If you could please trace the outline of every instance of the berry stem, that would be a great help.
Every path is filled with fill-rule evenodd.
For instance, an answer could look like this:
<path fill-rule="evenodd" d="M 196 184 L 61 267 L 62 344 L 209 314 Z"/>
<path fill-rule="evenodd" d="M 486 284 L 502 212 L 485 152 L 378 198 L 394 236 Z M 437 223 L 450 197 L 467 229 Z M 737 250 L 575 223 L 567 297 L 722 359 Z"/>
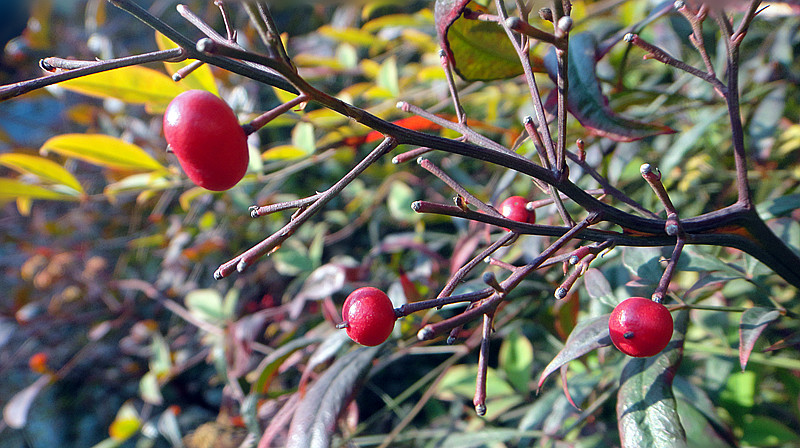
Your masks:
<path fill-rule="evenodd" d="M 655 291 L 652 296 L 652 300 L 661 304 L 668 288 L 677 266 L 678 261 L 682 252 L 685 242 L 684 237 L 678 236 L 677 241 L 674 247 L 672 255 L 658 284 Z"/>

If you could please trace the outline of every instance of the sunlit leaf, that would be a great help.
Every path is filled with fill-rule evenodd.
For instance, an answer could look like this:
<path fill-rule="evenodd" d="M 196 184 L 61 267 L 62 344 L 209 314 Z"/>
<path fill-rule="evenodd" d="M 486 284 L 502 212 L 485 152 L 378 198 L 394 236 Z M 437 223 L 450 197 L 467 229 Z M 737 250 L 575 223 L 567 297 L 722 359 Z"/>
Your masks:
<path fill-rule="evenodd" d="M 29 411 L 32 404 L 35 399 L 44 388 L 50 383 L 51 378 L 48 374 L 40 377 L 33 383 L 15 394 L 6 404 L 3 409 L 3 417 L 5 422 L 10 428 L 19 429 L 26 425 Z"/>
<path fill-rule="evenodd" d="M 529 390 L 528 384 L 531 379 L 533 362 L 533 346 L 529 340 L 523 335 L 516 331 L 513 331 L 504 338 L 500 348 L 499 357 L 500 366 L 505 373 L 508 380 L 515 389 L 526 394 Z"/>
<path fill-rule="evenodd" d="M 302 158 L 308 155 L 308 152 L 302 148 L 292 145 L 281 145 L 269 149 L 262 153 L 262 160 L 267 161 L 277 161 L 290 160 Z"/>
<path fill-rule="evenodd" d="M 377 80 L 377 86 L 382 87 L 391 93 L 395 97 L 400 95 L 398 70 L 396 58 L 391 57 L 382 64 Z"/>
<path fill-rule="evenodd" d="M 510 42 L 504 30 L 497 23 L 466 19 L 460 16 L 470 0 L 437 0 L 435 4 L 435 20 L 441 48 L 445 51 L 456 72 L 465 80 L 490 80 L 507 79 L 523 74 L 523 69 L 516 51 Z M 542 61 L 532 57 L 531 63 L 535 71 L 542 71 Z M 471 5 L 477 8 L 481 8 L 476 5 Z"/>
<path fill-rule="evenodd" d="M 312 154 L 316 149 L 316 141 L 314 131 L 314 127 L 311 123 L 305 122 L 301 122 L 296 125 L 292 131 L 292 144 L 296 147 L 304 151 L 306 155 Z"/>
<path fill-rule="evenodd" d="M 149 371 L 142 376 L 139 385 L 139 392 L 142 399 L 147 403 L 154 405 L 160 405 L 163 403 L 163 399 L 157 377 L 154 371 Z"/>
<path fill-rule="evenodd" d="M 117 441 L 125 441 L 134 435 L 139 429 L 142 423 L 138 413 L 131 403 L 125 403 L 119 410 L 114 420 L 109 427 L 109 434 L 111 438 Z"/>
<path fill-rule="evenodd" d="M 40 186 L 27 184 L 13 179 L 0 178 L 0 200 L 10 199 L 13 200 L 19 198 L 53 200 L 60 200 L 71 201 L 78 200 L 77 196 L 57 192 Z"/>
<path fill-rule="evenodd" d="M 76 178 L 68 171 L 56 162 L 42 157 L 32 155 L 17 153 L 9 153 L 5 154 L 0 154 L 0 164 L 7 166 L 20 172 L 33 174 L 45 180 L 55 183 L 65 185 L 79 192 L 83 193 L 83 188 Z"/>
<path fill-rule="evenodd" d="M 677 404 L 672 389 L 672 382 L 683 355 L 683 344 L 688 318 L 688 312 L 684 310 L 677 313 L 675 319 L 675 326 L 672 339 L 666 349 L 656 356 L 648 358 L 630 358 L 622 372 L 618 394 L 617 409 L 618 427 L 623 448 L 634 447 L 672 448 L 687 447 L 686 436 L 676 409 Z"/>
<path fill-rule="evenodd" d="M 206 63 L 194 70 L 190 74 L 179 81 L 179 83 L 190 89 L 199 89 L 206 90 L 217 95 L 219 95 L 215 80 L 212 72 L 210 68 Z M 157 31 L 155 37 L 158 48 L 161 50 L 176 48 L 179 46 Z M 164 64 L 166 69 L 170 75 L 173 75 L 179 70 L 195 62 L 195 60 L 189 60 L 178 63 L 173 63 L 165 62 Z"/>
<path fill-rule="evenodd" d="M 748 309 L 742 314 L 739 327 L 739 357 L 741 369 L 745 370 L 750 355 L 755 345 L 757 339 L 768 325 L 780 317 L 780 311 L 757 307 Z"/>
<path fill-rule="evenodd" d="M 119 169 L 143 171 L 161 171 L 166 169 L 146 152 L 141 148 L 135 145 L 111 136 L 100 134 L 65 134 L 49 138 L 40 149 L 41 153 L 55 152 L 66 157 L 76 158 L 91 163 L 115 169 Z"/>
<path fill-rule="evenodd" d="M 349 353 L 338 360 L 318 378 L 303 398 L 294 414 L 287 437 L 286 448 L 325 448 L 331 446 L 331 438 L 337 426 L 336 421 L 341 411 L 347 403 L 371 366 L 374 358 L 378 353 L 380 347 L 364 347 Z"/>
<path fill-rule="evenodd" d="M 377 37 L 368 32 L 353 28 L 346 28 L 334 27 L 329 25 L 325 25 L 318 28 L 317 32 L 324 36 L 340 42 L 345 42 L 353 45 L 360 46 L 369 47 L 373 45 L 377 45 L 382 46 L 386 44 L 384 40 Z"/>
<path fill-rule="evenodd" d="M 63 82 L 59 84 L 62 88 L 86 95 L 101 98 L 111 98 L 132 104 L 145 104 L 152 113 L 163 113 L 170 101 L 179 94 L 188 90 L 188 86 L 177 83 L 164 73 L 148 68 L 140 66 L 130 66 L 85 76 Z"/>
<path fill-rule="evenodd" d="M 188 310 L 200 318 L 208 322 L 217 323 L 224 321 L 227 317 L 223 310 L 223 300 L 222 296 L 217 290 L 211 289 L 197 289 L 188 293 L 184 299 L 184 302 Z"/>

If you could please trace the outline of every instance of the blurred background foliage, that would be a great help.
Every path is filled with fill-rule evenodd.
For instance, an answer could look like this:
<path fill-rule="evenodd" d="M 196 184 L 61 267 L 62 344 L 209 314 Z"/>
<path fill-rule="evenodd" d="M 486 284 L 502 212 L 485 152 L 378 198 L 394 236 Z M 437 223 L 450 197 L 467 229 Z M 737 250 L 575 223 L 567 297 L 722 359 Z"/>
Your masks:
<path fill-rule="evenodd" d="M 595 351 L 570 364 L 567 378 L 575 409 L 552 378 L 536 393 L 536 380 L 578 322 L 609 312 L 624 297 L 649 294 L 660 275 L 662 250 L 618 248 L 598 260 L 580 288 L 558 303 L 551 295 L 564 276 L 560 266 L 527 279 L 497 314 L 490 366 L 486 418 L 477 418 L 472 407 L 478 328 L 466 326 L 457 345 L 415 342 L 420 326 L 453 314 L 447 307 L 401 319 L 391 342 L 378 351 L 360 351 L 334 327 L 343 298 L 355 287 L 370 285 L 386 290 L 396 304 L 435 296 L 449 275 L 502 230 L 410 211 L 410 202 L 420 199 L 448 202 L 454 193 L 415 164 L 393 165 L 388 157 L 374 165 L 279 250 L 244 273 L 216 282 L 211 274 L 221 264 L 278 229 L 289 219 L 289 212 L 251 219 L 247 207 L 305 197 L 330 186 L 365 154 L 361 137 L 370 131 L 315 105 L 284 115 L 250 138 L 251 164 L 247 178 L 229 192 L 213 194 L 190 185 L 165 149 L 159 112 L 177 90 L 200 87 L 218 91 L 245 121 L 289 98 L 285 93 L 211 67 L 181 83 L 153 90 L 176 68 L 152 63 L 146 72 L 99 80 L 99 90 L 78 85 L 47 88 L 3 103 L 0 109 L 0 361 L 1 447 L 99 446 L 179 446 L 183 436 L 200 427 L 185 443 L 196 447 L 221 432 L 229 439 L 270 428 L 273 446 L 285 445 L 289 420 L 278 423 L 315 382 L 327 379 L 333 362 L 344 357 L 368 373 L 359 390 L 355 381 L 341 387 L 356 399 L 343 402 L 333 441 L 336 446 L 552 446 L 603 447 L 619 445 L 614 406 L 624 356 L 609 348 Z M 685 355 L 675 383 L 679 413 L 691 446 L 796 446 L 800 424 L 800 365 L 797 316 L 770 321 L 743 373 L 736 362 L 741 308 L 798 310 L 797 293 L 747 255 L 717 248 L 690 248 L 671 291 L 687 302 L 720 309 L 691 312 Z M 661 207 L 638 173 L 643 161 L 658 165 L 682 217 L 722 208 L 736 199 L 726 109 L 707 84 L 659 64 L 620 43 L 599 63 L 598 73 L 612 109 L 628 117 L 665 124 L 680 131 L 625 144 L 590 136 L 572 119 L 567 140 L 586 139 L 588 160 L 615 185 L 654 211 Z M 390 121 L 408 117 L 394 106 L 399 99 L 451 118 L 454 114 L 439 60 L 431 3 L 389 1 L 276 4 L 273 11 L 297 66 L 312 84 Z M 780 3 L 755 21 L 742 49 L 742 95 L 753 186 L 760 213 L 795 250 L 800 244 L 799 18 Z M 4 1 L 0 43 L 6 43 L 0 73 L 2 85 L 39 76 L 38 59 L 49 56 L 104 59 L 146 52 L 166 45 L 143 24 L 102 0 Z M 474 129 L 512 147 L 531 108 L 523 81 L 461 83 L 461 98 Z M 515 193 L 539 200 L 546 196 L 520 175 L 459 156 L 434 154 L 430 156 L 477 197 L 490 202 Z M 604 38 L 647 17 L 657 1 L 574 1 L 576 29 Z M 702 64 L 686 38 L 691 29 L 674 13 L 647 26 L 640 35 L 690 63 Z M 546 240 L 525 235 L 496 257 L 512 264 L 534 257 Z M 201 36 L 175 12 L 175 2 L 157 0 L 143 6 L 189 36 Z M 243 46 L 259 50 L 258 35 L 237 3 L 228 6 Z M 221 31 L 225 28 L 214 2 L 189 0 L 187 6 Z M 707 27 L 713 61 L 721 64 L 725 47 Z M 557 213 L 548 208 L 536 212 L 543 223 L 559 223 Z M 597 187 L 585 173 L 573 172 L 571 178 L 586 188 Z M 480 269 L 458 291 L 481 288 Z M 450 137 L 454 134 L 415 122 L 410 125 Z M 534 154 L 526 142 L 518 151 Z M 553 88 L 544 74 L 542 87 Z"/>

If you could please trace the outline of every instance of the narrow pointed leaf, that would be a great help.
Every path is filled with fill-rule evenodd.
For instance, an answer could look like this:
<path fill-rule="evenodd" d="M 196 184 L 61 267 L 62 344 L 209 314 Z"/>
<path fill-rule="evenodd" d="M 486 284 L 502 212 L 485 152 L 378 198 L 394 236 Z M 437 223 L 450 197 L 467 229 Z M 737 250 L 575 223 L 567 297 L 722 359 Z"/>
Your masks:
<path fill-rule="evenodd" d="M 578 358 L 598 348 L 611 345 L 612 344 L 609 333 L 608 322 L 610 314 L 599 316 L 581 321 L 578 323 L 567 339 L 565 346 L 547 366 L 540 376 L 537 388 L 540 388 L 548 376 L 570 361 Z"/>
<path fill-rule="evenodd" d="M 620 380 L 620 388 L 618 392 L 617 411 L 618 425 L 622 447 L 674 448 L 687 447 L 686 436 L 677 411 L 677 403 L 672 388 L 673 379 L 682 358 L 684 338 L 688 320 L 688 313 L 684 310 L 677 313 L 675 317 L 675 327 L 671 342 L 660 354 L 649 358 L 631 358 L 623 370 Z"/>
<path fill-rule="evenodd" d="M 379 351 L 379 347 L 365 347 L 349 353 L 338 360 L 323 374 L 309 390 L 299 405 L 294 415 L 287 438 L 287 448 L 324 448 L 331 446 L 331 437 L 336 427 L 336 421 L 339 415 L 370 368 L 373 360 Z"/>
<path fill-rule="evenodd" d="M 160 113 L 164 111 L 171 100 L 179 94 L 188 89 L 188 86 L 176 83 L 166 74 L 149 68 L 138 66 L 132 66 L 85 76 L 60 83 L 59 86 L 65 89 L 93 97 L 117 99 L 126 103 L 146 105 L 151 112 Z"/>
<path fill-rule="evenodd" d="M 83 160 L 87 162 L 116 169 L 143 171 L 165 171 L 164 167 L 140 147 L 111 136 L 99 134 L 65 134 L 53 137 L 46 141 L 39 151 L 43 153 L 54 152 L 64 156 Z"/>
<path fill-rule="evenodd" d="M 45 188 L 40 186 L 27 184 L 13 179 L 0 178 L 0 201 L 11 199 L 31 199 L 60 200 L 71 201 L 78 200 L 77 196 L 62 193 Z"/>
<path fill-rule="evenodd" d="M 578 33 L 570 36 L 568 58 L 568 70 L 569 92 L 567 100 L 568 111 L 591 133 L 619 141 L 632 141 L 655 135 L 676 132 L 669 127 L 632 120 L 617 114 L 609 107 L 607 98 L 603 95 L 596 72 L 597 58 L 597 42 L 590 33 Z M 548 53 L 544 60 L 545 68 L 554 81 L 557 76 L 557 59 L 554 50 Z"/>
<path fill-rule="evenodd" d="M 50 383 L 50 376 L 41 376 L 32 384 L 14 395 L 3 408 L 3 417 L 6 423 L 10 428 L 19 429 L 25 426 L 30 408 L 34 400 L 43 389 Z"/>
<path fill-rule="evenodd" d="M 739 328 L 739 358 L 742 371 L 744 371 L 751 353 L 758 338 L 766 327 L 769 324 L 776 320 L 780 317 L 780 312 L 776 310 L 771 310 L 764 308 L 755 307 L 747 310 L 741 316 Z"/>
<path fill-rule="evenodd" d="M 19 172 L 33 174 L 40 178 L 50 182 L 67 186 L 79 192 L 83 193 L 83 188 L 76 178 L 68 171 L 56 162 L 42 157 L 32 155 L 17 153 L 8 153 L 0 155 L 0 164 L 7 166 Z"/>

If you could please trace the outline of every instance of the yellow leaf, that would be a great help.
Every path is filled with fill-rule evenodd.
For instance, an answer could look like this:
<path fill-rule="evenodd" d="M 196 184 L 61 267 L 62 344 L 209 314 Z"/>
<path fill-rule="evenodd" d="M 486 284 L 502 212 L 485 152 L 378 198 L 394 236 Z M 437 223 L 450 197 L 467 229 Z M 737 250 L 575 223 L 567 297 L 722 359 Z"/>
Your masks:
<path fill-rule="evenodd" d="M 16 180 L 4 178 L 0 178 L 0 200 L 22 198 L 37 199 L 73 201 L 78 199 L 77 197 L 57 192 L 40 186 L 27 184 Z"/>
<path fill-rule="evenodd" d="M 140 104 L 145 104 L 152 113 L 162 113 L 173 98 L 184 91 L 189 90 L 188 86 L 176 83 L 168 76 L 161 72 L 149 68 L 138 66 L 132 66 L 85 76 L 58 84 L 63 88 L 93 97 L 117 99 L 127 103 Z"/>
<path fill-rule="evenodd" d="M 15 153 L 0 154 L 0 163 L 19 172 L 33 174 L 45 180 L 55 183 L 65 185 L 81 193 L 84 191 L 81 185 L 75 177 L 59 164 L 48 159 L 41 157 L 32 155 Z"/>
<path fill-rule="evenodd" d="M 281 103 L 285 103 L 290 101 L 296 98 L 298 95 L 273 87 L 273 92 Z"/>
<path fill-rule="evenodd" d="M 135 409 L 130 403 L 126 403 L 121 407 L 109 428 L 109 434 L 112 439 L 119 441 L 125 441 L 135 434 L 139 429 L 141 425 L 140 417 Z"/>
<path fill-rule="evenodd" d="M 213 74 L 208 64 L 204 64 L 193 71 L 187 76 L 179 81 L 179 83 L 190 89 L 199 89 L 206 90 L 219 96 L 219 94 Z M 173 42 L 161 33 L 156 32 L 155 38 L 157 45 L 160 50 L 164 50 L 178 48 L 178 45 Z M 165 62 L 164 64 L 166 69 L 171 76 L 181 69 L 195 62 L 195 60 L 188 60 L 177 63 L 173 63 Z"/>
<path fill-rule="evenodd" d="M 16 201 L 18 210 L 21 216 L 30 216 L 32 205 L 32 199 L 25 197 L 18 197 Z"/>
<path fill-rule="evenodd" d="M 161 171 L 166 169 L 140 147 L 117 138 L 100 134 L 65 134 L 50 138 L 40 149 L 40 153 L 46 154 L 47 152 L 52 151 L 67 157 L 77 158 L 91 163 L 117 169 L 145 171 Z"/>
<path fill-rule="evenodd" d="M 308 155 L 308 151 L 293 145 L 281 145 L 269 149 L 262 154 L 262 159 L 266 161 L 285 160 L 297 159 Z"/>

